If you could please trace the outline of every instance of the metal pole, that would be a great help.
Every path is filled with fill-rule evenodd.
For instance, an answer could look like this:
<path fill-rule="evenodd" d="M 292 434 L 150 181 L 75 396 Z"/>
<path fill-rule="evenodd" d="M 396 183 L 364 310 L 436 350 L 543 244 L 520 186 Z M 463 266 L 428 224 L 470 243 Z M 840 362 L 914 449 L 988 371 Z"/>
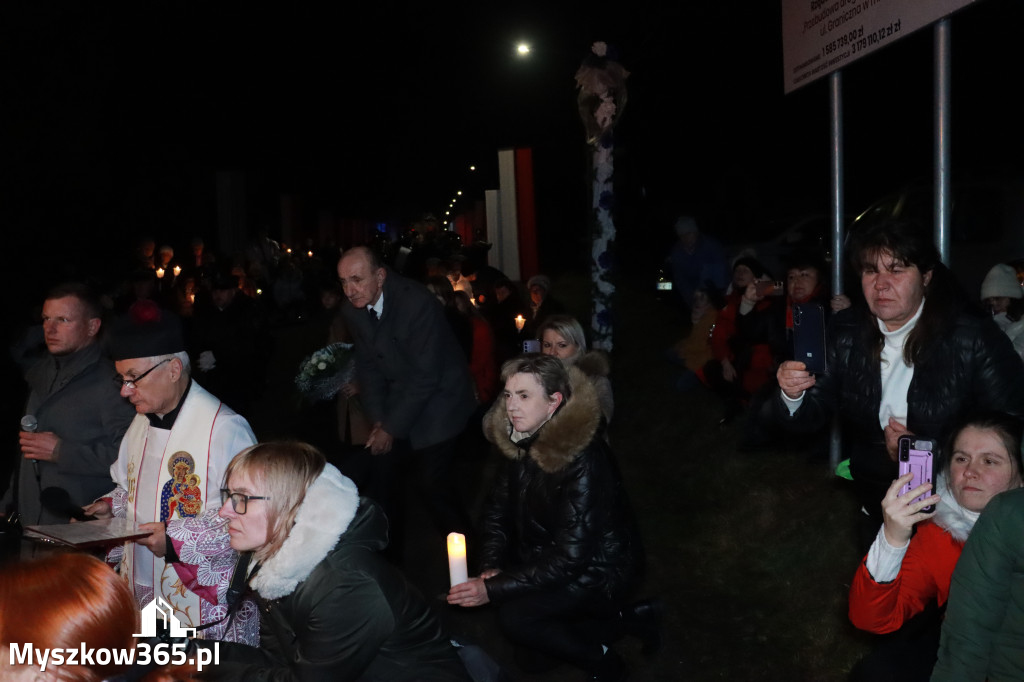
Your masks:
<path fill-rule="evenodd" d="M 845 212 L 843 190 L 844 184 L 843 159 L 842 70 L 838 70 L 829 75 L 829 85 L 831 124 L 830 131 L 831 179 L 832 265 L 832 292 L 837 295 L 843 293 L 842 265 L 844 257 L 844 218 Z M 829 452 L 830 471 L 835 471 L 841 456 L 841 435 L 838 416 L 833 421 L 830 437 Z"/>
<path fill-rule="evenodd" d="M 943 19 L 934 25 L 934 127 L 935 133 L 934 152 L 935 168 L 934 183 L 935 187 L 934 206 L 935 222 L 934 226 L 935 240 L 942 262 L 948 266 L 950 262 L 950 147 L 951 57 L 951 32 L 949 20 Z"/>

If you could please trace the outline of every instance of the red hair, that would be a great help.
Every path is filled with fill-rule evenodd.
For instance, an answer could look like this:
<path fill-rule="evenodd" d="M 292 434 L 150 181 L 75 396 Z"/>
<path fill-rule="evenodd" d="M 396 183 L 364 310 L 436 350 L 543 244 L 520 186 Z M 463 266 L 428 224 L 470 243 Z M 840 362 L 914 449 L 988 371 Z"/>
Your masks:
<path fill-rule="evenodd" d="M 139 632 L 139 610 L 129 587 L 118 575 L 99 559 L 85 554 L 59 553 L 36 560 L 9 564 L 0 573 L 0 646 L 33 644 L 35 648 L 89 648 L 126 649 L 135 647 L 134 633 Z M 76 682 L 89 682 L 101 680 L 119 671 L 121 667 L 111 664 L 104 666 L 61 666 L 51 669 L 58 679 Z"/>

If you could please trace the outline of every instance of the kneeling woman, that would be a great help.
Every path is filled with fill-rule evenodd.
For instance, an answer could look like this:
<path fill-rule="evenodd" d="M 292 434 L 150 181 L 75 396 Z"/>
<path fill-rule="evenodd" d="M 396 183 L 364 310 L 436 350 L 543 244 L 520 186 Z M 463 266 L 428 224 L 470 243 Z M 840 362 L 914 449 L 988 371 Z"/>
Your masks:
<path fill-rule="evenodd" d="M 931 484 L 924 484 L 900 496 L 899 490 L 912 479 L 911 473 L 894 480 L 882 502 L 884 523 L 864 560 L 860 564 L 850 589 L 850 619 L 857 628 L 880 634 L 894 632 L 927 609 L 944 606 L 948 598 L 953 571 L 978 516 L 995 494 L 1022 486 L 1021 442 L 1023 425 L 1016 418 L 1000 413 L 987 413 L 969 418 L 955 430 L 948 446 L 942 450 L 935 494 L 929 495 Z M 882 644 L 860 667 L 864 679 L 877 679 L 882 667 L 888 672 L 899 670 L 910 679 L 928 679 L 938 646 L 938 618 L 922 630 Z M 935 511 L 927 514 L 922 508 L 935 504 Z M 912 501 L 924 493 L 924 500 Z"/>
<path fill-rule="evenodd" d="M 477 606 L 491 602 L 498 604 L 500 624 L 507 637 L 527 649 L 565 660 L 598 676 L 594 679 L 623 679 L 624 663 L 607 645 L 630 626 L 630 615 L 639 619 L 645 608 L 636 608 L 620 617 L 621 599 L 640 566 L 639 541 L 632 523 L 622 482 L 599 427 L 602 421 L 594 387 L 577 368 L 566 368 L 556 357 L 532 354 L 510 360 L 503 365 L 504 400 L 499 400 L 484 419 L 485 434 L 509 460 L 499 473 L 484 519 L 481 575 L 451 589 L 447 601 L 460 606 Z"/>
<path fill-rule="evenodd" d="M 320 451 L 304 443 L 283 442 L 258 444 L 240 452 L 227 467 L 220 515 L 227 520 L 232 547 L 241 553 L 240 570 L 244 570 L 246 554 L 252 553 L 248 583 L 257 594 L 261 618 L 261 648 L 222 645 L 221 663 L 214 672 L 216 678 L 245 680 L 294 679 L 409 681 L 413 680 L 464 681 L 469 679 L 453 647 L 443 634 L 438 620 L 402 574 L 377 553 L 387 544 L 387 519 L 373 502 L 360 498 L 354 484 L 326 462 Z"/>

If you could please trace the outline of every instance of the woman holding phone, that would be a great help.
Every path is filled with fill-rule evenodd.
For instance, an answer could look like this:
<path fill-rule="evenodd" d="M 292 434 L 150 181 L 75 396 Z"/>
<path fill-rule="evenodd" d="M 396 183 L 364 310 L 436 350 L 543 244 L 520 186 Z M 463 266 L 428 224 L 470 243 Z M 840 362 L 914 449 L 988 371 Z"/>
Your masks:
<path fill-rule="evenodd" d="M 941 620 L 935 612 L 947 602 L 953 572 L 964 545 L 980 513 L 996 494 L 1022 486 L 1021 440 L 1024 427 L 1019 419 L 1002 413 L 980 413 L 966 419 L 955 430 L 948 446 L 941 450 L 934 491 L 929 482 L 900 494 L 914 474 L 902 475 L 891 484 L 882 502 L 884 521 L 868 553 L 857 569 L 849 594 L 849 615 L 855 627 L 878 634 L 893 633 L 915 618 L 915 626 L 902 637 L 886 639 L 858 667 L 862 679 L 882 679 L 881 675 L 899 671 L 902 679 L 928 679 L 936 655 Z M 925 512 L 925 508 L 935 504 L 934 512 Z"/>
<path fill-rule="evenodd" d="M 794 433 L 813 433 L 828 427 L 837 416 L 842 426 L 842 443 L 862 508 L 859 540 L 866 549 L 883 521 L 881 503 L 897 473 L 896 448 L 899 437 L 908 433 L 944 440 L 951 425 L 973 409 L 1001 410 L 1018 416 L 1024 415 L 1024 366 L 1006 336 L 991 321 L 977 312 L 939 256 L 931 232 L 911 223 L 889 219 L 851 232 L 849 250 L 852 268 L 859 277 L 866 306 L 857 306 L 834 314 L 829 325 L 826 372 L 813 375 L 800 360 L 783 362 L 776 373 L 781 391 L 766 405 L 775 423 Z"/>

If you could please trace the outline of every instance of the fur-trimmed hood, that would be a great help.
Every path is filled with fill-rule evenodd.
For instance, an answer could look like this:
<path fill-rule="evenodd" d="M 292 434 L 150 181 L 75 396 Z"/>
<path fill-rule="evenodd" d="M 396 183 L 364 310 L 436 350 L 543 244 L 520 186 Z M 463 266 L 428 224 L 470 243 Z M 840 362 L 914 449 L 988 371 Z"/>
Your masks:
<path fill-rule="evenodd" d="M 289 595 L 335 547 L 352 522 L 360 503 L 358 491 L 354 483 L 338 471 L 333 465 L 327 464 L 323 471 L 307 490 L 296 516 L 295 523 L 280 549 L 262 564 L 252 583 L 252 587 L 265 599 L 276 599 Z"/>
<path fill-rule="evenodd" d="M 488 440 L 496 445 L 501 453 L 510 459 L 519 460 L 526 452 L 545 473 L 554 473 L 565 469 L 592 441 L 601 423 L 602 415 L 593 384 L 580 369 L 574 366 L 568 368 L 572 397 L 532 436 L 515 443 L 510 440 L 511 426 L 505 411 L 505 401 L 499 397 L 484 419 L 484 433 Z"/>
<path fill-rule="evenodd" d="M 947 532 L 956 540 L 962 543 L 966 541 L 981 512 L 971 511 L 963 507 L 957 502 L 944 477 L 936 476 L 936 492 L 941 498 L 937 506 L 935 515 L 932 519 L 934 523 Z"/>
<path fill-rule="evenodd" d="M 610 361 L 607 353 L 601 350 L 593 350 L 580 354 L 577 358 L 574 363 L 587 377 L 608 377 L 610 373 Z"/>

